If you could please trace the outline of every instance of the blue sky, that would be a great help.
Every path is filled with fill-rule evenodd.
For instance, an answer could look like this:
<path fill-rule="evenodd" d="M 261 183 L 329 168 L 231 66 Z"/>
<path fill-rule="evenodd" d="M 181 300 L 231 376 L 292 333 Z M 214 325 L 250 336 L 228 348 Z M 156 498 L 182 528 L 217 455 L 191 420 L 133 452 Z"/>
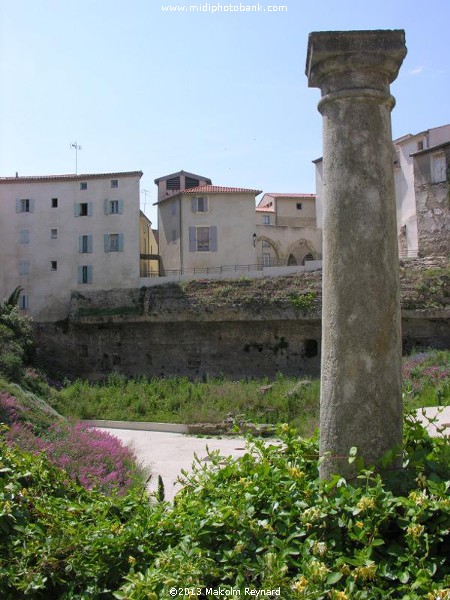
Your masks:
<path fill-rule="evenodd" d="M 316 107 L 321 92 L 308 87 L 304 69 L 309 31 L 364 29 L 405 29 L 408 53 L 398 77 L 391 89 L 398 103 L 392 114 L 394 137 L 450 123 L 449 23 L 450 1 L 435 0 L 431 3 L 415 0 L 323 0 L 317 2 L 302 0 L 262 0 L 262 12 L 211 12 L 218 5 L 257 5 L 251 0 L 201 2 L 153 0 L 0 0 L 0 176 L 75 173 L 75 152 L 68 146 L 76 140 L 82 147 L 78 155 L 78 173 L 142 170 L 141 189 L 151 193 L 141 195 L 141 204 L 156 226 L 154 178 L 182 169 L 212 178 L 214 184 L 255 188 L 268 192 L 315 192 L 313 160 L 322 154 L 322 122 Z M 185 12 L 161 10 L 169 6 L 186 6 Z M 267 6 L 286 6 L 287 10 L 269 13 Z M 187 8 L 193 4 L 207 10 L 192 12 Z"/>

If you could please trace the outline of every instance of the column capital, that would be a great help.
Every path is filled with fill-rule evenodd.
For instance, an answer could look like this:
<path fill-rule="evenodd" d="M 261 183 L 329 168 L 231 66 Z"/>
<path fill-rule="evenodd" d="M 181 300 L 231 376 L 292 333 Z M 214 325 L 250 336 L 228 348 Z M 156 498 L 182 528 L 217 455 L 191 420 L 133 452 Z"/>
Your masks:
<path fill-rule="evenodd" d="M 389 95 L 389 84 L 395 80 L 407 51 L 405 43 L 405 30 L 363 30 L 361 31 L 341 31 L 313 32 L 309 34 L 306 67 L 306 72 L 309 87 L 319 87 L 324 95 L 344 90 L 368 88 Z"/>

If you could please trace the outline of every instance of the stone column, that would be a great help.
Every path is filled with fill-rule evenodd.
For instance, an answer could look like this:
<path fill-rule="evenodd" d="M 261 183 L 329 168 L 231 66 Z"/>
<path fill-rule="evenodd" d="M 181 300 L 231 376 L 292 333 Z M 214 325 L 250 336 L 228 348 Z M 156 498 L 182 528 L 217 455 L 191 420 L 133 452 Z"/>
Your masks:
<path fill-rule="evenodd" d="M 326 457 L 321 466 L 321 478 L 327 478 L 336 473 L 352 478 L 356 463 L 348 464 L 349 448 L 357 446 L 357 456 L 363 459 L 366 466 L 374 466 L 388 451 L 395 450 L 396 457 L 392 466 L 399 467 L 402 435 L 401 364 L 401 328 L 396 217 L 390 113 L 395 101 L 390 94 L 389 85 L 396 77 L 406 52 L 404 31 L 379 31 L 316 32 L 309 35 L 306 71 L 309 87 L 320 87 L 322 95 L 318 108 L 323 116 L 323 176 L 324 180 L 322 362 L 320 414 L 320 453 Z"/>

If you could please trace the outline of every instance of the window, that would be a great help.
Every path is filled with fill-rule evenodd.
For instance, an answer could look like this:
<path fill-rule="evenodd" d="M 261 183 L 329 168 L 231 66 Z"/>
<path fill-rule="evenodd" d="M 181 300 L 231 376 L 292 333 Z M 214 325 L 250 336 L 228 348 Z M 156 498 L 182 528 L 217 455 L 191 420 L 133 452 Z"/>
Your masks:
<path fill-rule="evenodd" d="M 186 176 L 185 179 L 185 188 L 188 189 L 193 188 L 199 186 L 199 180 L 197 179 Z"/>
<path fill-rule="evenodd" d="M 171 216 L 176 216 L 177 212 L 177 206 L 176 202 L 173 202 L 171 205 Z"/>
<path fill-rule="evenodd" d="M 192 212 L 196 213 L 197 212 L 208 212 L 208 198 L 203 196 L 201 197 L 193 197 L 192 200 Z"/>
<path fill-rule="evenodd" d="M 119 184 L 118 179 L 114 179 L 112 180 L 111 181 L 111 188 L 118 188 L 119 186 Z"/>
<path fill-rule="evenodd" d="M 93 267 L 84 265 L 78 267 L 78 283 L 83 284 L 88 284 L 92 283 L 93 279 Z"/>
<path fill-rule="evenodd" d="M 50 260 L 50 265 L 51 271 L 57 271 L 57 262 L 56 260 L 52 260 L 51 262 Z"/>
<path fill-rule="evenodd" d="M 80 190 L 87 190 L 87 182 L 81 182 L 80 185 Z"/>
<path fill-rule="evenodd" d="M 305 340 L 304 347 L 304 351 L 306 359 L 307 358 L 312 358 L 318 355 L 318 351 L 319 349 L 317 340 L 311 339 L 309 340 Z"/>
<path fill-rule="evenodd" d="M 432 183 L 438 183 L 446 181 L 446 157 L 444 152 L 432 155 L 432 174 L 431 172 L 432 179 Z"/>
<path fill-rule="evenodd" d="M 93 249 L 92 248 L 93 244 L 92 243 L 92 235 L 80 235 L 79 238 L 78 249 L 79 253 L 92 253 Z"/>
<path fill-rule="evenodd" d="M 29 300 L 28 295 L 21 293 L 19 297 L 19 309 L 22 310 L 27 310 L 29 307 Z"/>
<path fill-rule="evenodd" d="M 16 212 L 19 213 L 30 213 L 34 212 L 34 200 L 30 199 L 26 198 L 28 199 L 17 199 L 16 202 Z"/>
<path fill-rule="evenodd" d="M 263 215 L 263 225 L 270 225 L 270 215 Z"/>
<path fill-rule="evenodd" d="M 217 251 L 217 227 L 213 226 L 209 227 L 189 227 L 189 248 L 190 252 L 194 252 Z"/>
<path fill-rule="evenodd" d="M 302 210 L 302 203 L 297 203 L 296 206 L 297 210 Z"/>
<path fill-rule="evenodd" d="M 105 234 L 104 239 L 104 252 L 122 252 L 124 243 L 124 234 Z"/>
<path fill-rule="evenodd" d="M 20 275 L 28 275 L 29 273 L 29 269 L 30 263 L 27 261 L 21 261 L 19 267 L 19 271 Z"/>
<path fill-rule="evenodd" d="M 57 239 L 58 235 L 58 231 L 57 228 L 52 228 L 50 231 L 51 236 L 50 234 L 51 239 Z"/>
<path fill-rule="evenodd" d="M 19 243 L 22 244 L 28 244 L 30 239 L 29 234 L 29 230 L 25 229 L 21 229 L 19 233 Z"/>
<path fill-rule="evenodd" d="M 58 207 L 58 198 L 52 198 L 51 201 L 51 207 L 54 208 Z"/>
<path fill-rule="evenodd" d="M 177 236 L 177 232 L 174 228 L 172 231 L 172 237 L 171 241 L 172 243 L 176 243 Z"/>
<path fill-rule="evenodd" d="M 263 253 L 263 266 L 265 267 L 269 267 L 270 265 L 270 253 Z"/>
<path fill-rule="evenodd" d="M 418 141 L 417 144 L 417 151 L 422 151 L 424 147 L 424 142 L 422 141 Z"/>
<path fill-rule="evenodd" d="M 180 188 L 180 177 L 178 176 L 167 180 L 166 183 L 166 190 L 172 190 L 172 191 L 181 189 Z"/>
<path fill-rule="evenodd" d="M 75 215 L 76 217 L 85 216 L 92 216 L 93 212 L 93 209 L 92 202 L 82 202 L 84 203 L 79 203 L 75 204 Z"/>
<path fill-rule="evenodd" d="M 105 200 L 105 214 L 122 214 L 123 212 L 123 208 L 124 204 L 122 200 Z"/>

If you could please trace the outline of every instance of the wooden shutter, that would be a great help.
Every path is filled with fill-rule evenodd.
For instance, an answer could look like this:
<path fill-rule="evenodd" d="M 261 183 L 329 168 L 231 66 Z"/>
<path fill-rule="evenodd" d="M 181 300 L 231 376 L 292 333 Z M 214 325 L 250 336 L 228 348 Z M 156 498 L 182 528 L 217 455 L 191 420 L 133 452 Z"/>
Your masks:
<path fill-rule="evenodd" d="M 192 197 L 191 202 L 191 208 L 193 213 L 196 213 L 197 211 L 197 199 L 196 197 Z"/>
<path fill-rule="evenodd" d="M 210 246 L 210 251 L 212 251 L 216 252 L 217 250 L 217 227 L 215 226 L 211 226 L 209 230 Z"/>
<path fill-rule="evenodd" d="M 118 214 L 123 214 L 124 210 L 124 202 L 123 200 L 119 200 L 118 203 Z"/>
<path fill-rule="evenodd" d="M 108 234 L 104 234 L 104 250 L 105 252 L 109 252 L 110 250 L 110 235 Z"/>
<path fill-rule="evenodd" d="M 92 216 L 93 212 L 93 204 L 92 202 L 88 202 L 87 205 L 87 214 L 88 216 Z"/>
<path fill-rule="evenodd" d="M 191 252 L 195 252 L 196 250 L 196 227 L 192 226 L 190 227 L 189 228 L 189 251 Z"/>
<path fill-rule="evenodd" d="M 123 252 L 124 246 L 124 234 L 118 234 L 118 250 L 119 252 Z"/>

